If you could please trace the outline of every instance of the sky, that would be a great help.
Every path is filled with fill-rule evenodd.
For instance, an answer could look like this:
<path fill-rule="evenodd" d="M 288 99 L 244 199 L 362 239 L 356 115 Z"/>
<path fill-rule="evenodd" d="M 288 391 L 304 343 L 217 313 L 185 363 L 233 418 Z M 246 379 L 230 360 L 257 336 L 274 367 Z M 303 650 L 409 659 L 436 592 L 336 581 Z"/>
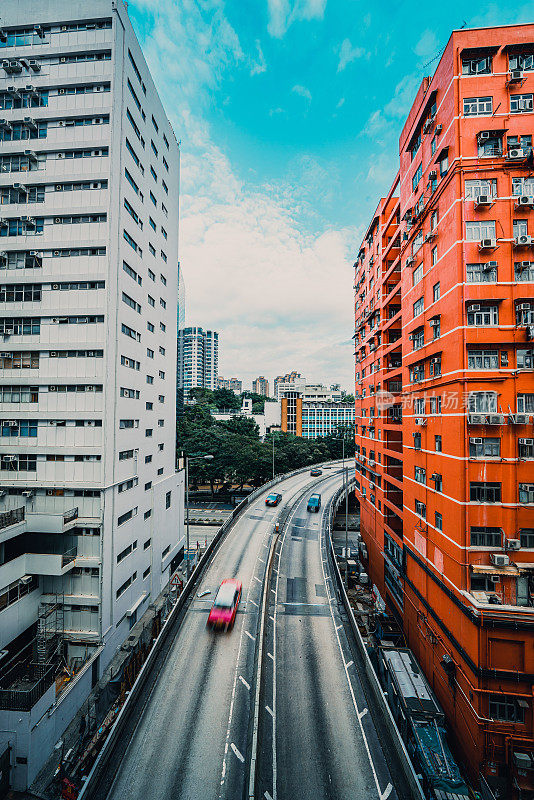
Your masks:
<path fill-rule="evenodd" d="M 353 264 L 363 235 L 380 197 L 389 187 L 397 169 L 399 132 L 422 78 L 434 71 L 452 29 L 529 22 L 528 5 L 506 0 L 476 4 L 450 0 L 446 6 L 409 0 L 367 3 L 356 0 L 131 0 L 128 11 L 181 149 L 180 260 L 186 287 L 186 323 L 219 331 L 219 375 L 241 377 L 247 387 L 257 375 L 273 376 L 296 370 L 312 382 L 338 383 L 351 392 L 353 388 Z"/>

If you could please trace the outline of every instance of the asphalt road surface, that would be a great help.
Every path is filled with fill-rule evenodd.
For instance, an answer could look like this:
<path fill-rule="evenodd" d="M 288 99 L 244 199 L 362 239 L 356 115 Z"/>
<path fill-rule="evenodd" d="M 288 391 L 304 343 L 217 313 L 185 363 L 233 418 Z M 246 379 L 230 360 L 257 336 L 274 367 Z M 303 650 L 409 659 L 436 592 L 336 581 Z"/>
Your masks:
<path fill-rule="evenodd" d="M 281 507 L 266 509 L 264 494 L 248 507 L 229 532 L 204 575 L 157 681 L 112 784 L 108 797 L 119 800 L 211 800 L 242 797 L 245 776 L 255 650 L 258 631 L 262 587 L 274 524 Z M 206 628 L 206 619 L 218 586 L 223 578 L 239 578 L 243 585 L 242 598 L 234 629 L 226 634 L 214 633 Z M 307 485 L 311 485 L 317 480 L 304 473 L 286 480 L 275 489 L 283 494 L 283 504 L 290 502 Z M 198 594 L 210 590 L 209 596 L 199 599 Z"/>
<path fill-rule="evenodd" d="M 137 725 L 107 795 L 114 800 L 239 800 L 248 797 L 250 746 L 255 697 L 256 656 L 259 639 L 262 592 L 275 522 L 287 503 L 294 506 L 278 541 L 268 593 L 259 726 L 260 730 L 256 793 L 257 800 L 405 800 L 408 795 L 379 726 L 379 717 L 365 688 L 353 642 L 345 630 L 344 614 L 338 606 L 321 533 L 326 504 L 342 482 L 342 476 L 327 469 L 319 480 L 305 473 L 289 478 L 277 487 L 284 497 L 278 509 L 266 508 L 264 494 L 249 506 L 226 536 L 199 585 Z M 220 581 L 233 576 L 243 582 L 242 598 L 234 629 L 224 635 L 206 629 L 207 616 Z M 323 507 L 317 515 L 306 512 L 307 499 L 313 490 L 322 493 Z"/>

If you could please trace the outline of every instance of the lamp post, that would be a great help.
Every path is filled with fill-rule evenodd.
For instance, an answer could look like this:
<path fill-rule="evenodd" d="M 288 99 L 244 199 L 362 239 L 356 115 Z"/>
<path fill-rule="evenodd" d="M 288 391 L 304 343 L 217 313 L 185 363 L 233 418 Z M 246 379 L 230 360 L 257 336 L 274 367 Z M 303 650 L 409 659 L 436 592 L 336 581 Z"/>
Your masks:
<path fill-rule="evenodd" d="M 345 586 L 348 590 L 348 480 L 346 480 L 345 459 L 345 438 L 344 435 L 341 439 L 342 443 L 342 460 L 343 482 L 343 487 L 345 491 Z"/>
<path fill-rule="evenodd" d="M 189 526 L 189 505 L 188 501 L 189 497 L 188 487 L 189 483 L 189 460 L 211 460 L 215 457 L 210 454 L 196 454 L 198 455 L 184 457 L 185 463 L 185 492 L 186 514 L 186 583 L 189 578 L 189 551 L 190 547 Z"/>
<path fill-rule="evenodd" d="M 275 441 L 274 432 L 275 431 L 271 432 L 272 440 L 272 475 L 274 481 L 275 475 Z"/>

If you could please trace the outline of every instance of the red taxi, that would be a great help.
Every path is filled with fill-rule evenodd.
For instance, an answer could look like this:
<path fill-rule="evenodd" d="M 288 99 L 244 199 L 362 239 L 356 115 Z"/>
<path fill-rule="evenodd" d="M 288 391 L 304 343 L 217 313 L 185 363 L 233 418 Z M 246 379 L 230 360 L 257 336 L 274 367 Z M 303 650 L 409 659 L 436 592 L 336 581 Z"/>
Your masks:
<path fill-rule="evenodd" d="M 242 586 L 241 582 L 235 579 L 226 579 L 221 583 L 208 617 L 207 626 L 216 629 L 222 628 L 226 630 L 233 627 L 242 591 Z"/>

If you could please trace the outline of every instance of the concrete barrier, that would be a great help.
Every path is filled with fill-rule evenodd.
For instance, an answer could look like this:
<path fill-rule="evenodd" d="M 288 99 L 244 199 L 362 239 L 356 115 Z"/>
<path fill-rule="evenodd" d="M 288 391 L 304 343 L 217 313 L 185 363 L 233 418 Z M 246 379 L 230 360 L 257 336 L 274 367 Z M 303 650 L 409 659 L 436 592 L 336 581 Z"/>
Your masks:
<path fill-rule="evenodd" d="M 358 649 L 361 655 L 369 685 L 372 692 L 384 724 L 387 729 L 408 786 L 415 800 L 425 800 L 425 796 L 417 776 L 401 735 L 370 659 L 364 642 L 354 616 L 345 588 L 336 558 L 331 536 L 332 523 L 337 508 L 344 496 L 344 486 L 331 498 L 329 510 L 325 517 L 326 534 L 338 590 L 347 614 L 351 630 Z M 355 483 L 352 481 L 347 484 L 347 491 L 354 487 Z"/>
<path fill-rule="evenodd" d="M 89 800 L 96 792 L 102 778 L 106 775 L 107 780 L 111 783 L 108 767 L 115 745 L 121 737 L 138 701 L 158 657 L 185 604 L 212 556 L 236 518 L 241 514 L 243 510 L 261 494 L 289 478 L 308 471 L 314 467 L 325 466 L 323 464 L 309 466 L 276 477 L 251 493 L 234 509 L 218 531 L 196 566 L 177 601 L 173 607 L 136 679 L 128 697 L 123 705 L 111 730 L 80 792 L 78 800 Z M 338 462 L 326 462 L 330 465 Z"/>

